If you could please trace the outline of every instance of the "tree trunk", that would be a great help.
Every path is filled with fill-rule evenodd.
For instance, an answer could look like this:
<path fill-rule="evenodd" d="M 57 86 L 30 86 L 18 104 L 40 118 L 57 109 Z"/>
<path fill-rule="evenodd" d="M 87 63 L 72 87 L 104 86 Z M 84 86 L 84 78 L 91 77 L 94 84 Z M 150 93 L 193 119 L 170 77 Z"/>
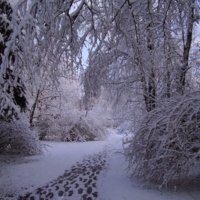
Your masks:
<path fill-rule="evenodd" d="M 154 81 L 155 79 L 155 74 L 153 70 L 154 69 L 152 69 L 148 82 L 144 87 L 144 97 L 146 108 L 147 111 L 149 112 L 153 110 L 156 106 L 156 86 Z"/>
<path fill-rule="evenodd" d="M 33 119 L 36 107 L 38 100 L 40 92 L 40 90 L 38 90 L 37 93 L 34 104 L 33 105 L 31 109 L 30 118 L 30 125 L 32 126 Z"/>
<path fill-rule="evenodd" d="M 145 89 L 145 93 L 146 97 L 145 98 L 146 108 L 148 112 L 149 112 L 155 108 L 156 106 L 156 91 L 155 78 L 154 67 L 154 63 L 151 59 L 150 61 L 150 65 L 152 66 L 148 66 L 151 68 L 150 73 L 148 77 L 148 82 Z M 154 49 L 155 48 L 154 45 L 153 33 L 150 30 L 150 29 L 152 25 L 150 23 L 147 29 L 148 34 L 147 37 L 147 48 L 150 53 L 150 56 L 152 56 L 151 53 Z"/>
<path fill-rule="evenodd" d="M 194 8 L 193 3 L 194 5 L 195 0 L 191 0 L 190 5 L 190 7 L 188 9 L 189 13 L 188 20 L 187 33 L 186 38 L 186 42 L 184 43 L 183 56 L 183 61 L 180 73 L 180 91 L 182 95 L 183 95 L 185 91 L 186 80 L 186 73 L 189 68 L 189 56 L 191 47 L 193 31 L 194 17 Z"/>

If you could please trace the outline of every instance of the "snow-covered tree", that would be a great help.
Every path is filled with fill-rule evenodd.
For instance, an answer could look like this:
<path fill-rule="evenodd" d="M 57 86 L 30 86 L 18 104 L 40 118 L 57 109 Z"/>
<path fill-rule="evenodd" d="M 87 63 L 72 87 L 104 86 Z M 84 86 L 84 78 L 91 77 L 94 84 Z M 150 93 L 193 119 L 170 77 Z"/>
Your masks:
<path fill-rule="evenodd" d="M 2 56 L 6 47 L 5 45 L 8 40 L 9 42 L 10 36 L 13 31 L 9 25 L 9 24 L 11 20 L 12 9 L 10 3 L 5 0 L 4 0 L 0 2 L 0 9 L 1 7 L 0 14 L 1 14 L 0 19 L 0 50 L 0 55 L 1 55 L 0 59 L 0 63 L 2 63 Z"/>
<path fill-rule="evenodd" d="M 10 24 L 14 31 L 9 42 L 8 41 L 2 61 L 1 72 L 1 80 L 6 71 L 6 69 L 10 62 L 8 54 L 10 52 L 14 52 L 15 58 L 12 64 L 14 75 L 23 75 L 23 80 L 29 88 L 34 87 L 36 82 L 40 89 L 38 82 L 38 77 L 41 77 L 39 81 L 44 83 L 48 78 L 49 84 L 51 81 L 52 87 L 57 87 L 59 84 L 59 77 L 68 74 L 72 74 L 80 73 L 82 69 L 82 48 L 86 43 L 86 38 L 90 35 L 92 38 L 95 34 L 95 22 L 99 11 L 97 5 L 98 1 L 87 1 L 83 0 L 67 1 L 46 1 L 48 0 L 43 1 L 35 0 L 30 2 L 28 1 L 19 1 L 14 7 Z M 58 67 L 64 59 L 65 65 L 62 69 Z M 34 92 L 34 96 L 37 97 L 38 88 Z M 11 99 L 13 95 L 12 90 L 8 97 Z M 15 86 L 17 82 L 11 82 L 10 85 Z M 1 87 L 2 91 L 6 90 L 6 87 Z M 6 105 L 2 104 L 2 108 Z"/>
<path fill-rule="evenodd" d="M 9 120 L 17 117 L 16 106 L 16 105 L 20 107 L 21 111 L 25 111 L 27 104 L 25 96 L 25 87 L 19 75 L 14 76 L 12 68 L 13 63 L 15 60 L 15 52 L 11 50 L 12 51 L 7 51 L 7 57 L 9 60 L 9 65 L 4 68 L 5 72 L 3 75 L 3 66 L 2 61 L 3 57 L 6 52 L 7 43 L 10 42 L 12 35 L 13 31 L 14 31 L 11 25 L 12 18 L 12 14 L 13 10 L 10 4 L 7 0 L 4 0 L 0 2 L 0 70 L 2 77 L 0 88 L 4 88 L 5 89 L 1 91 L 0 99 L 1 105 L 0 109 L 1 111 L 0 117 L 6 120 Z M 15 83 L 15 85 L 14 85 L 10 83 Z M 20 48 L 19 45 L 18 48 Z"/>
<path fill-rule="evenodd" d="M 199 131 L 200 127 L 199 120 L 200 115 L 199 98 L 200 93 L 199 92 L 192 92 L 186 95 L 181 95 L 174 97 L 165 100 L 161 106 L 148 113 L 139 129 L 135 134 L 135 136 L 126 150 L 126 154 L 129 164 L 130 169 L 133 170 L 133 176 L 138 177 L 148 183 L 151 182 L 155 182 L 161 187 L 159 188 L 175 185 L 179 185 L 199 174 L 200 156 L 200 136 Z"/>
<path fill-rule="evenodd" d="M 193 31 L 193 27 L 199 16 L 198 11 L 199 2 L 194 0 L 180 1 L 152 1 L 148 0 L 142 1 L 131 1 L 125 0 L 123 1 L 108 1 L 102 6 L 101 17 L 104 21 L 97 21 L 99 33 L 96 46 L 92 46 L 90 56 L 88 61 L 89 63 L 88 73 L 86 73 L 85 84 L 89 99 L 92 94 L 96 95 L 101 87 L 96 85 L 103 85 L 107 87 L 112 86 L 114 92 L 116 96 L 126 93 L 127 88 L 136 88 L 143 97 L 146 106 L 146 110 L 150 111 L 156 107 L 162 98 L 169 97 L 176 93 L 182 93 L 186 92 L 186 75 L 189 69 L 189 56 L 192 56 L 190 51 L 191 47 Z"/>

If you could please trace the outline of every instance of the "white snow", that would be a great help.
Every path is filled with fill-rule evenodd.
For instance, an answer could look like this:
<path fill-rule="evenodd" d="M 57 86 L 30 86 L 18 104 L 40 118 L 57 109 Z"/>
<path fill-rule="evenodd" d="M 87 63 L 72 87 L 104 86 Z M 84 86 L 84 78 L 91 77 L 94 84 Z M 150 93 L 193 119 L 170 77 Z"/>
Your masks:
<path fill-rule="evenodd" d="M 35 189 L 42 186 L 51 181 L 57 178 L 64 173 L 64 171 L 71 168 L 77 161 L 81 161 L 84 156 L 92 154 L 97 153 L 103 149 L 103 146 L 108 142 L 104 141 L 100 142 L 97 141 L 93 142 L 85 142 L 81 143 L 73 142 L 69 143 L 59 142 L 43 142 L 43 143 L 52 147 L 47 147 L 48 151 L 44 151 L 44 155 L 40 156 L 25 157 L 24 159 L 15 157 L 8 158 L 2 155 L 0 157 L 0 196 L 2 193 L 15 194 L 22 192 L 26 188 L 31 189 L 29 188 Z"/>
<path fill-rule="evenodd" d="M 103 149 L 107 151 L 107 162 L 105 167 L 98 177 L 97 190 L 99 194 L 97 200 L 147 200 L 151 199 L 156 200 L 187 200 L 200 199 L 200 191 L 189 191 L 179 190 L 175 191 L 171 190 L 165 190 L 161 192 L 154 188 L 143 188 L 141 184 L 138 181 L 129 179 L 130 174 L 126 171 L 127 164 L 122 153 L 122 135 L 113 134 L 105 141 L 100 141 L 79 143 L 75 142 L 69 143 L 43 142 L 52 147 L 47 147 L 48 151 L 44 151 L 44 155 L 21 158 L 22 157 L 0 155 L 0 197 L 2 197 L 6 194 L 12 194 L 16 195 L 24 193 L 26 191 L 31 191 L 46 184 L 51 181 L 57 178 L 64 173 L 64 171 L 71 168 L 77 161 L 81 162 L 84 157 L 102 151 Z M 72 197 L 67 199 L 79 200 Z"/>

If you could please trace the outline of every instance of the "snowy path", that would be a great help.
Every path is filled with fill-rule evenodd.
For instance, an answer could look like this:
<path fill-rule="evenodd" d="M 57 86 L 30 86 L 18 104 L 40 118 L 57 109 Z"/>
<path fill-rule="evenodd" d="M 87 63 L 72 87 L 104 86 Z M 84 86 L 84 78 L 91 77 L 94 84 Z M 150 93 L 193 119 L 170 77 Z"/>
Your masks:
<path fill-rule="evenodd" d="M 44 151 L 44 155 L 38 156 L 26 157 L 22 158 L 14 156 L 0 156 L 0 200 L 4 199 L 8 199 L 10 200 L 12 196 L 16 197 L 19 193 L 28 192 L 43 186 L 52 181 L 55 180 L 65 172 L 65 170 L 70 170 L 73 165 L 77 162 L 82 162 L 83 158 L 89 155 L 92 155 L 101 151 L 107 143 L 107 141 L 95 141 L 97 142 L 75 143 L 77 142 L 68 143 L 44 142 L 52 147 L 47 148 L 48 151 Z M 6 194 L 6 198 L 2 198 L 5 196 Z"/>
<path fill-rule="evenodd" d="M 52 181 L 44 186 L 37 189 L 26 194 L 18 198 L 18 200 L 36 200 L 47 199 L 62 200 L 73 199 L 92 200 L 98 198 L 98 193 L 97 186 L 98 176 L 102 170 L 106 162 L 105 160 L 106 152 L 102 152 L 86 158 L 81 162 L 77 162 L 76 165 L 72 166 L 71 170 L 65 170 L 65 173 L 57 178 L 56 180 Z"/>
<path fill-rule="evenodd" d="M 137 181 L 131 181 L 126 170 L 127 164 L 124 160 L 124 156 L 121 154 L 122 150 L 121 136 L 113 134 L 107 141 L 98 142 L 76 143 L 51 143 L 52 148 L 49 148 L 45 154 L 41 156 L 27 157 L 20 160 L 15 157 L 10 158 L 1 156 L 0 159 L 0 200 L 16 200 L 19 193 L 22 195 L 25 192 L 30 192 L 31 195 L 26 199 L 38 199 L 38 194 L 45 199 L 62 200 L 82 200 L 86 199 L 109 200 L 147 200 L 151 199 L 156 200 L 189 200 L 200 199 L 200 190 L 191 192 L 185 191 L 162 191 L 162 193 L 155 189 L 143 189 Z M 32 194 L 36 198 L 30 198 Z M 7 198 L 2 198 L 6 195 L 7 193 Z M 47 199 L 45 195 L 49 195 Z"/>

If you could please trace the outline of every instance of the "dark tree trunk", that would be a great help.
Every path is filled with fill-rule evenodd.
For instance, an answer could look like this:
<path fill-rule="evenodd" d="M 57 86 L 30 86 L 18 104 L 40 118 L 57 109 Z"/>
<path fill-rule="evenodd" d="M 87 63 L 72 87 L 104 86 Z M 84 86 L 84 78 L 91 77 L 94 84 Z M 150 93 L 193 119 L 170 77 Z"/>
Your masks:
<path fill-rule="evenodd" d="M 184 46 L 183 53 L 183 60 L 181 69 L 180 74 L 180 91 L 182 95 L 183 95 L 185 91 L 186 79 L 186 75 L 187 71 L 189 68 L 189 56 L 191 47 L 193 31 L 194 17 L 194 8 L 193 3 L 194 5 L 195 0 L 191 0 L 190 3 L 190 7 L 188 8 L 189 14 L 188 19 L 188 23 L 186 39 Z"/>
<path fill-rule="evenodd" d="M 156 106 L 156 86 L 154 81 L 155 77 L 155 73 L 153 71 L 152 69 L 152 71 L 149 78 L 148 83 L 146 83 L 146 86 L 144 88 L 144 97 L 146 108 L 147 111 L 149 112 L 153 110 Z"/>
<path fill-rule="evenodd" d="M 38 102 L 40 91 L 39 89 L 37 92 L 37 93 L 34 104 L 33 105 L 31 109 L 30 118 L 30 125 L 32 126 L 33 119 L 36 107 L 36 106 Z"/>

